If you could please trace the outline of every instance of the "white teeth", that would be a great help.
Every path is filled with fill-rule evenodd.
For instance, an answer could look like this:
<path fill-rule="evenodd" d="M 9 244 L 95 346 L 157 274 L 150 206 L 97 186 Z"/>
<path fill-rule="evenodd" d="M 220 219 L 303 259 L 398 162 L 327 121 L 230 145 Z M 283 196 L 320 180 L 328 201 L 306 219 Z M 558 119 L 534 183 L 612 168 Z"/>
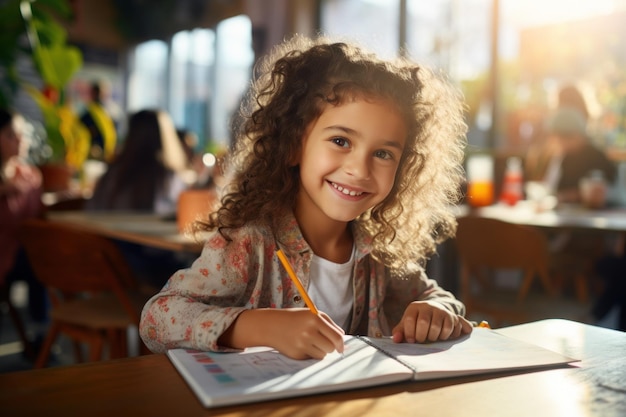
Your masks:
<path fill-rule="evenodd" d="M 359 196 L 364 193 L 362 192 L 358 192 L 344 188 L 334 183 L 331 183 L 334 188 L 346 195 L 355 196 Z"/>

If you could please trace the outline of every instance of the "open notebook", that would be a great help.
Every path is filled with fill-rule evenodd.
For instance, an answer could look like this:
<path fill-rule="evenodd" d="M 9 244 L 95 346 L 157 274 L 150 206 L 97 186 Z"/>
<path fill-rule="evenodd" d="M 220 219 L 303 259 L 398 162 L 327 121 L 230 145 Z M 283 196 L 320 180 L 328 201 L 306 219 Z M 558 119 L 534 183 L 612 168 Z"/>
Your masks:
<path fill-rule="evenodd" d="M 403 381 L 433 379 L 517 369 L 536 368 L 566 364 L 576 360 L 528 343 L 507 337 L 488 329 L 476 328 L 470 335 L 451 341 L 420 344 L 394 343 L 389 339 L 378 339 L 356 336 L 345 336 L 345 352 L 329 354 L 323 360 L 293 360 L 269 348 L 255 348 L 235 353 L 202 352 L 184 349 L 168 350 L 169 358 L 205 407 L 216 407 L 374 386 Z"/>

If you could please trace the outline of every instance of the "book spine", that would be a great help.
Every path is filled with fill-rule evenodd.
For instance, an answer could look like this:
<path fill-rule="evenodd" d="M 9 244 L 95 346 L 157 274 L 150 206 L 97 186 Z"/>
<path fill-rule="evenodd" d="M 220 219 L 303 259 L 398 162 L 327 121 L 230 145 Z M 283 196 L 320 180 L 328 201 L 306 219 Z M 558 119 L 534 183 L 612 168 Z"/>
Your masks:
<path fill-rule="evenodd" d="M 362 336 L 358 335 L 355 335 L 356 338 L 371 346 L 376 349 L 380 352 L 395 360 L 409 369 L 414 373 L 414 378 L 417 373 L 417 369 L 410 364 L 396 357 L 396 356 L 377 345 L 373 342 L 367 337 Z"/>

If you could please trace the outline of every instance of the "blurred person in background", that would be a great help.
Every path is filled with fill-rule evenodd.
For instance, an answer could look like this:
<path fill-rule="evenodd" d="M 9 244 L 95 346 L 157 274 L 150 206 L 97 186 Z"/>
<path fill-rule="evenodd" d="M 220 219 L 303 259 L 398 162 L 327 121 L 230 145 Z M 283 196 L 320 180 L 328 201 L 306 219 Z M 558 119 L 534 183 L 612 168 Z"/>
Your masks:
<path fill-rule="evenodd" d="M 547 120 L 544 120 L 542 128 L 534 143 L 530 145 L 525 158 L 525 179 L 533 181 L 544 181 L 548 167 L 555 152 L 556 145 L 554 140 L 549 140 L 545 131 Z M 573 84 L 565 84 L 556 92 L 556 99 L 554 103 L 551 107 L 553 112 L 558 109 L 567 108 L 577 110 L 584 121 L 586 131 L 590 115 L 586 100 L 580 89 Z"/>
<path fill-rule="evenodd" d="M 556 107 L 545 120 L 542 140 L 529 148 L 525 160 L 525 178 L 540 184 L 548 195 L 553 195 L 557 204 L 561 205 L 568 204 L 583 205 L 593 208 L 601 208 L 606 204 L 608 187 L 615 181 L 617 167 L 601 149 L 595 146 L 589 135 L 589 126 L 590 112 L 585 98 L 579 89 L 573 84 L 567 84 L 558 91 Z M 595 265 L 609 250 L 610 240 L 596 233 L 568 230 L 551 232 L 546 231 L 550 240 L 552 266 L 555 286 L 559 291 L 563 290 L 568 277 L 572 277 L 576 283 L 578 299 L 584 302 L 589 297 L 587 288 L 595 283 Z M 591 192 L 581 193 L 581 182 L 590 183 L 592 178 L 602 190 Z"/>
<path fill-rule="evenodd" d="M 594 171 L 600 172 L 606 182 L 610 184 L 615 181 L 617 166 L 606 156 L 604 152 L 593 144 L 586 133 L 586 121 L 579 111 L 570 107 L 564 107 L 555 111 L 547 121 L 546 127 L 547 141 L 550 145 L 552 154 L 548 164 L 544 180 L 550 189 L 554 190 L 558 201 L 562 203 L 581 203 L 580 181 Z"/>
<path fill-rule="evenodd" d="M 92 159 L 108 162 L 112 160 L 117 143 L 117 127 L 112 116 L 105 103 L 105 87 L 104 83 L 94 81 L 91 83 L 89 91 L 89 100 L 86 104 L 85 109 L 80 118 L 81 122 L 86 126 L 90 133 L 91 137 L 91 144 L 89 156 Z"/>
<path fill-rule="evenodd" d="M 160 214 L 164 217 L 175 217 L 179 194 L 189 187 L 185 179 L 185 172 L 188 168 L 186 155 L 169 114 L 165 111 L 147 109 L 131 114 L 128 123 L 128 130 L 119 152 L 112 161 L 107 170 L 97 182 L 92 197 L 86 204 L 87 210 L 128 211 Z M 168 278 L 172 271 L 181 267 L 179 260 L 173 252 L 154 249 L 124 242 L 119 242 L 136 273 L 153 285 L 158 287 Z"/>
<path fill-rule="evenodd" d="M 27 257 L 19 242 L 18 235 L 19 227 L 25 219 L 41 216 L 43 212 L 43 206 L 41 201 L 42 189 L 42 177 L 40 171 L 26 159 L 29 146 L 27 138 L 23 137 L 23 130 L 27 123 L 20 115 L 0 108 L 0 289 L 4 298 L 9 295 L 10 287 L 15 281 L 22 280 L 28 284 L 28 310 L 32 320 L 38 323 L 45 323 L 47 319 L 47 310 L 48 304 L 45 288 L 40 284 L 31 268 Z"/>
<path fill-rule="evenodd" d="M 544 133 L 537 142 L 531 145 L 526 153 L 524 175 L 527 180 L 542 182 L 557 198 L 558 202 L 565 203 L 581 203 L 579 181 L 594 171 L 600 171 L 606 181 L 610 183 L 614 181 L 616 174 L 616 166 L 606 156 L 603 151 L 594 146 L 589 135 L 590 112 L 588 102 L 578 86 L 574 84 L 565 84 L 557 91 L 555 107 L 544 122 Z"/>
<path fill-rule="evenodd" d="M 178 137 L 171 118 L 166 112 L 158 110 L 142 110 L 130 116 L 128 124 L 128 130 L 119 152 L 109 166 L 106 172 L 97 182 L 94 193 L 87 205 L 92 210 L 115 210 L 151 212 L 164 215 L 174 214 L 179 193 L 188 187 L 183 174 L 187 167 L 187 157 Z"/>

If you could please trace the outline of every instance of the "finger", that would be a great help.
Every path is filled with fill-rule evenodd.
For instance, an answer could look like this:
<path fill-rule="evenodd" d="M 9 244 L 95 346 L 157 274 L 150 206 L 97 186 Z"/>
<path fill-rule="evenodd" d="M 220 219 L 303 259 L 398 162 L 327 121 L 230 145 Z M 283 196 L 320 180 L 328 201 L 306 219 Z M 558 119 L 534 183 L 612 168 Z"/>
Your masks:
<path fill-rule="evenodd" d="M 320 348 L 316 345 L 310 345 L 306 352 L 307 356 L 314 359 L 323 359 L 326 355 L 327 353 L 331 353 L 325 350 Z"/>
<path fill-rule="evenodd" d="M 318 347 L 328 353 L 335 351 L 335 350 L 341 354 L 344 350 L 344 343 L 343 338 L 344 332 L 341 328 L 334 326 L 327 322 L 318 329 L 320 338 L 315 340 L 320 340 Z"/>
<path fill-rule="evenodd" d="M 396 324 L 396 325 L 391 332 L 391 339 L 396 343 L 402 343 L 404 340 L 404 329 L 402 321 L 400 323 Z"/>
<path fill-rule="evenodd" d="M 462 323 L 460 319 L 458 317 L 455 321 L 453 330 L 450 335 L 449 338 L 457 338 L 461 335 L 462 327 Z"/>
<path fill-rule="evenodd" d="M 472 332 L 473 330 L 473 326 L 471 322 L 464 317 L 462 316 L 458 316 L 461 324 L 461 334 L 468 334 Z"/>
<path fill-rule="evenodd" d="M 323 358 L 326 354 L 331 352 L 335 350 L 334 345 L 330 340 L 317 331 L 311 335 L 305 336 L 300 345 L 298 349 L 299 351 L 309 357 L 318 359 Z"/>
<path fill-rule="evenodd" d="M 451 320 L 445 320 L 442 327 L 439 337 L 440 340 L 446 340 L 450 338 L 454 333 L 456 330 L 458 322 L 458 321 L 453 319 Z M 459 332 L 460 330 L 460 324 L 459 326 Z"/>
<path fill-rule="evenodd" d="M 421 344 L 427 340 L 431 324 L 432 318 L 432 312 L 429 308 L 425 310 L 420 312 L 418 315 L 414 328 L 414 340 Z"/>
<path fill-rule="evenodd" d="M 407 315 L 406 313 L 402 320 L 402 328 L 405 341 L 409 343 L 415 343 L 416 339 L 416 318 L 412 315 Z"/>
<path fill-rule="evenodd" d="M 342 334 L 345 334 L 345 331 L 330 318 L 326 313 L 321 312 L 319 313 L 322 318 L 333 327 Z"/>
<path fill-rule="evenodd" d="M 472 323 L 461 316 L 456 316 L 456 321 L 454 331 L 449 338 L 457 338 L 464 334 L 470 333 L 473 329 Z"/>
<path fill-rule="evenodd" d="M 428 341 L 432 341 L 431 342 L 439 340 L 441 336 L 443 324 L 441 319 L 437 319 L 434 315 L 432 321 L 431 319 L 430 325 L 428 329 L 427 337 Z"/>

